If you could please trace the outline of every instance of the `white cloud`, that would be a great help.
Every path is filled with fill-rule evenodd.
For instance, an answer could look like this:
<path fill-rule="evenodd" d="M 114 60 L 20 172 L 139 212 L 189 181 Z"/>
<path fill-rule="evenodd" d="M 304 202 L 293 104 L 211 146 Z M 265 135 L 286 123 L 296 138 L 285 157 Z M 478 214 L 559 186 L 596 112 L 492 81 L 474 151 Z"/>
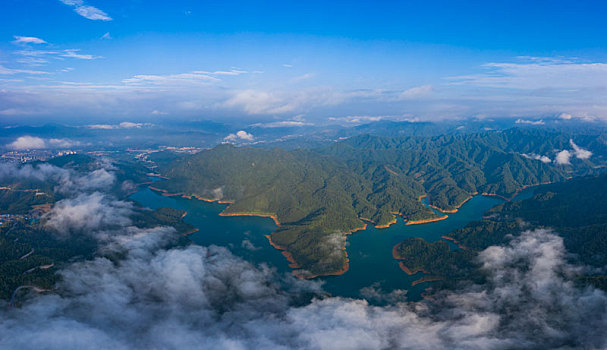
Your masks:
<path fill-rule="evenodd" d="M 118 125 L 122 128 L 140 128 L 145 125 L 142 123 L 126 122 L 122 122 Z"/>
<path fill-rule="evenodd" d="M 427 97 L 432 94 L 434 88 L 430 85 L 424 85 L 422 86 L 414 87 L 407 90 L 406 90 L 399 95 L 399 99 L 404 100 L 416 99 L 421 98 Z"/>
<path fill-rule="evenodd" d="M 254 137 L 253 135 L 243 130 L 241 130 L 236 133 L 234 134 L 235 133 L 230 134 L 224 138 L 224 141 L 228 142 L 247 141 L 253 141 Z"/>
<path fill-rule="evenodd" d="M 38 137 L 26 136 L 21 136 L 11 143 L 7 145 L 7 147 L 16 150 L 38 149 L 42 149 L 46 147 L 46 143 L 45 143 L 44 139 Z"/>
<path fill-rule="evenodd" d="M 117 126 L 116 125 L 104 124 L 92 124 L 94 125 L 89 125 L 86 127 L 93 129 L 103 129 L 108 130 L 117 128 Z"/>
<path fill-rule="evenodd" d="M 522 154 L 525 158 L 538 160 L 544 163 L 551 163 L 552 161 L 550 158 L 544 155 L 540 155 L 532 153 L 530 154 Z"/>
<path fill-rule="evenodd" d="M 107 32 L 101 36 L 101 39 L 109 40 L 113 39 L 112 38 L 109 32 Z"/>
<path fill-rule="evenodd" d="M 18 44 L 43 44 L 48 43 L 44 40 L 36 37 L 15 36 L 14 36 L 15 40 L 14 39 L 13 43 Z"/>
<path fill-rule="evenodd" d="M 59 0 L 65 4 L 74 7 L 74 11 L 83 17 L 92 20 L 110 21 L 113 19 L 103 11 L 93 6 L 86 5 L 83 0 Z"/>
<path fill-rule="evenodd" d="M 90 194 L 81 194 L 74 198 L 70 198 L 61 200 L 54 205 L 51 211 L 45 215 L 45 225 L 57 231 L 64 236 L 68 235 L 70 232 L 85 231 L 89 231 L 110 226 L 125 226 L 131 223 L 129 217 L 132 213 L 132 204 L 127 202 L 108 199 L 106 196 L 99 192 L 94 192 Z"/>
<path fill-rule="evenodd" d="M 570 140 L 570 145 L 573 147 L 575 155 L 578 159 L 587 159 L 591 157 L 593 153 L 580 147 L 576 144 L 574 142 L 571 138 Z"/>
<path fill-rule="evenodd" d="M 572 163 L 570 163 L 571 153 L 567 150 L 563 150 L 556 154 L 555 162 L 560 165 L 568 165 Z"/>
<path fill-rule="evenodd" d="M 518 119 L 514 122 L 517 124 L 521 124 L 538 125 L 543 125 L 546 123 L 542 120 L 532 120 Z"/>
<path fill-rule="evenodd" d="M 45 139 L 39 137 L 27 136 L 21 136 L 11 143 L 7 145 L 7 147 L 16 150 L 38 149 L 51 148 L 68 148 L 78 146 L 82 144 L 80 142 L 67 139 L 63 139 L 53 138 L 45 140 Z"/>
<path fill-rule="evenodd" d="M 568 120 L 572 119 L 572 115 L 567 113 L 561 113 L 559 116 L 559 118 L 564 120 Z"/>

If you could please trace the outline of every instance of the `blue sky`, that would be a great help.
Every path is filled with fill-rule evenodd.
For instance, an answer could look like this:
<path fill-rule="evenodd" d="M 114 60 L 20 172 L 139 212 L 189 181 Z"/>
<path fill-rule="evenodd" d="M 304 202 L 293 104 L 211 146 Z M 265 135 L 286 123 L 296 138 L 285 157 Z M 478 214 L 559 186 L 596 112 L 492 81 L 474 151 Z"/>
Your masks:
<path fill-rule="evenodd" d="M 465 118 L 472 117 L 544 117 L 565 114 L 588 119 L 607 118 L 607 27 L 604 23 L 607 5 L 600 1 L 451 1 L 287 2 L 95 0 L 2 0 L 0 10 L 0 118 L 7 120 L 67 120 L 88 121 L 111 120 L 200 119 L 268 121 L 292 121 L 298 123 L 348 122 L 352 120 Z"/>

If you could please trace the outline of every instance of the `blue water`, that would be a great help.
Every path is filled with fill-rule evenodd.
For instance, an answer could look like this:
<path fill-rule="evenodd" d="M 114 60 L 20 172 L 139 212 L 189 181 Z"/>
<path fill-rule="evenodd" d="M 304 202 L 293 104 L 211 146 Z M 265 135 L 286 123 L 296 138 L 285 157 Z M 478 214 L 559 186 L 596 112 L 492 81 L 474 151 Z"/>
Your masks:
<path fill-rule="evenodd" d="M 445 220 L 419 225 L 405 225 L 404 220 L 399 218 L 396 223 L 387 228 L 377 229 L 370 225 L 364 231 L 359 231 L 348 237 L 347 250 L 350 262 L 350 268 L 344 275 L 321 277 L 324 282 L 324 289 L 335 296 L 352 297 L 357 298 L 366 297 L 368 293 L 361 293 L 362 289 L 371 287 L 378 291 L 389 293 L 396 290 L 406 290 L 407 300 L 414 301 L 420 299 L 420 295 L 430 282 L 421 283 L 411 287 L 412 282 L 422 277 L 423 272 L 410 276 L 406 274 L 399 268 L 398 263 L 392 256 L 392 248 L 404 239 L 412 237 L 420 237 L 430 242 L 441 240 L 441 236 L 466 225 L 471 221 L 479 220 L 487 210 L 504 201 L 498 197 L 486 196 L 475 196 L 461 207 L 457 213 L 451 214 Z M 130 198 L 149 208 L 170 207 L 187 211 L 184 221 L 200 229 L 189 237 L 195 243 L 203 246 L 214 245 L 227 247 L 235 254 L 256 265 L 266 264 L 281 273 L 289 273 L 288 262 L 279 251 L 271 247 L 265 235 L 270 234 L 277 228 L 272 219 L 260 217 L 224 217 L 218 215 L 227 205 L 177 197 L 164 197 L 146 188 L 134 193 Z M 519 200 L 531 197 L 534 190 L 530 188 L 520 193 L 515 199 Z M 459 249 L 452 242 L 447 241 L 453 249 Z M 383 302 L 369 298 L 372 303 Z"/>

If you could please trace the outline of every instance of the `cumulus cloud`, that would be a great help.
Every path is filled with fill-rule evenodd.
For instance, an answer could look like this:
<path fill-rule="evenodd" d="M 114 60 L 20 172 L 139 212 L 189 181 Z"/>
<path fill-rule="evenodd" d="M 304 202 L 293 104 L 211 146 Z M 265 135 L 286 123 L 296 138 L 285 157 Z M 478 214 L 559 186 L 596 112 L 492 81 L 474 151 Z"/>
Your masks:
<path fill-rule="evenodd" d="M 561 113 L 559 116 L 559 118 L 565 120 L 569 120 L 573 118 L 571 114 L 567 113 Z"/>
<path fill-rule="evenodd" d="M 522 154 L 525 158 L 538 160 L 544 163 L 551 163 L 552 161 L 548 156 L 531 153 L 532 154 Z"/>
<path fill-rule="evenodd" d="M 74 11 L 83 17 L 92 20 L 110 21 L 113 19 L 103 11 L 93 6 L 86 5 L 83 0 L 59 0 L 65 4 L 74 7 Z"/>
<path fill-rule="evenodd" d="M 44 139 L 37 137 L 27 136 L 23 136 L 16 139 L 16 140 L 6 146 L 9 148 L 17 150 L 40 149 L 46 148 L 46 144 Z"/>
<path fill-rule="evenodd" d="M 224 141 L 227 142 L 250 141 L 254 141 L 254 136 L 251 134 L 243 130 L 238 131 L 238 132 L 230 134 L 224 138 Z"/>
<path fill-rule="evenodd" d="M 572 163 L 570 163 L 571 153 L 567 150 L 563 150 L 559 152 L 558 152 L 555 158 L 555 162 L 560 165 L 568 165 Z"/>
<path fill-rule="evenodd" d="M 28 135 L 19 137 L 11 143 L 7 144 L 8 148 L 16 150 L 41 149 L 50 148 L 68 148 L 78 146 L 82 143 L 68 139 L 56 139 L 58 138 L 45 139 L 38 137 L 30 136 L 26 136 Z"/>
<path fill-rule="evenodd" d="M 592 152 L 587 150 L 580 147 L 576 144 L 574 142 L 571 138 L 570 140 L 570 144 L 574 150 L 574 152 L 575 156 L 579 159 L 587 159 L 591 157 L 592 156 Z"/>

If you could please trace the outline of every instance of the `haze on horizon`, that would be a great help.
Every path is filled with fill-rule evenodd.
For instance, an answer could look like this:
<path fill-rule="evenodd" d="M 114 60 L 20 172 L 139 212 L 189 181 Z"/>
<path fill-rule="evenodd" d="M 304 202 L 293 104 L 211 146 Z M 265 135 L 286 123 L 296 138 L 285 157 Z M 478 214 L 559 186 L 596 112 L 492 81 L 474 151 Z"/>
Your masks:
<path fill-rule="evenodd" d="M 512 1 L 497 3 L 473 1 L 463 4 L 446 1 L 420 2 L 318 2 L 293 3 L 270 1 L 259 4 L 234 1 L 215 3 L 191 1 L 7 0 L 0 5 L 0 113 L 0 120 L 23 123 L 44 121 L 79 123 L 205 119 L 224 121 L 274 122 L 292 126 L 354 120 L 425 120 L 504 117 L 523 118 L 563 117 L 590 120 L 607 119 L 607 63 L 606 48 L 607 27 L 602 25 L 607 4 L 590 1 Z"/>

